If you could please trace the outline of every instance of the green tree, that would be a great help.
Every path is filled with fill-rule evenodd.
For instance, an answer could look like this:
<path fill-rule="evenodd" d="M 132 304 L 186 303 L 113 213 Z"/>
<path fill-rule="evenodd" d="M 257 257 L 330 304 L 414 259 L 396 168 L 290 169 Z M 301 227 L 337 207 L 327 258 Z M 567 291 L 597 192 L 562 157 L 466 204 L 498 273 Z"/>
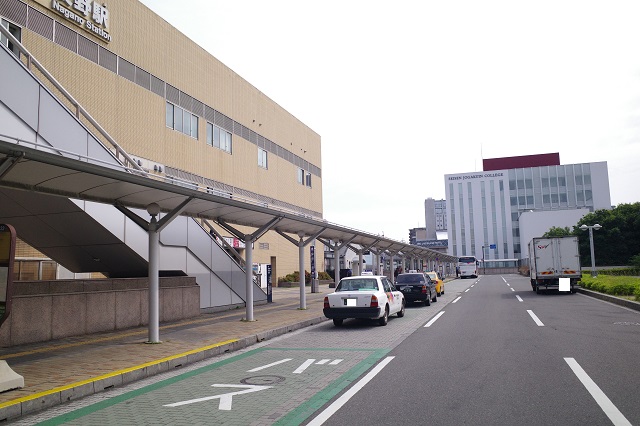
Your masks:
<path fill-rule="evenodd" d="M 544 238 L 558 237 L 569 236 L 573 235 L 569 227 L 564 227 L 564 228 L 552 226 L 547 233 L 546 231 L 543 235 Z"/>
<path fill-rule="evenodd" d="M 585 215 L 573 229 L 573 234 L 579 237 L 580 252 L 582 265 L 587 266 L 591 264 L 590 251 L 590 245 L 588 231 L 583 231 L 578 228 L 583 224 L 588 225 L 600 224 L 602 228 L 593 232 L 595 258 L 597 265 L 606 266 L 629 265 L 632 257 L 640 253 L 640 201 L 632 204 L 621 204 L 610 210 L 602 209 Z"/>

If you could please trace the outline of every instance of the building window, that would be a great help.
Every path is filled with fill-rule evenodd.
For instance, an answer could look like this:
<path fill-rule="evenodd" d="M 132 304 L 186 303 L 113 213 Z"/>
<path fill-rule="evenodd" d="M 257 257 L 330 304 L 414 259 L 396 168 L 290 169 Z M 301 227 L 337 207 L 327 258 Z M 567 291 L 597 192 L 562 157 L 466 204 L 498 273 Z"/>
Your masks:
<path fill-rule="evenodd" d="M 303 169 L 298 167 L 297 172 L 297 181 L 300 185 L 304 185 L 308 187 L 312 187 L 312 182 L 311 173 L 307 172 Z"/>
<path fill-rule="evenodd" d="M 183 130 L 183 118 L 182 109 L 174 105 L 174 113 L 173 128 L 174 130 L 182 132 Z"/>
<path fill-rule="evenodd" d="M 173 130 L 174 124 L 173 120 L 174 110 L 174 105 L 168 102 L 166 104 L 166 127 L 172 128 Z"/>
<path fill-rule="evenodd" d="M 170 128 L 183 133 L 195 139 L 198 139 L 198 117 L 183 109 L 168 102 L 166 104 L 166 113 L 165 117 L 166 121 L 166 126 Z"/>
<path fill-rule="evenodd" d="M 10 34 L 14 36 L 21 43 L 21 28 L 3 19 L 0 22 L 2 26 L 9 30 Z M 16 46 L 15 46 L 2 34 L 0 34 L 0 42 L 4 45 L 17 56 L 19 56 L 19 51 Z"/>
<path fill-rule="evenodd" d="M 263 250 L 269 250 L 269 243 L 259 243 L 258 249 Z"/>
<path fill-rule="evenodd" d="M 191 114 L 191 136 L 196 139 L 198 139 L 198 116 Z"/>
<path fill-rule="evenodd" d="M 232 137 L 231 133 L 211 123 L 207 122 L 207 144 L 215 147 L 232 154 Z"/>
<path fill-rule="evenodd" d="M 206 142 L 209 146 L 213 146 L 213 124 L 212 124 L 208 122 L 206 124 Z"/>
<path fill-rule="evenodd" d="M 258 148 L 258 166 L 264 168 L 264 169 L 268 169 L 267 155 L 267 151 L 261 148 Z"/>
<path fill-rule="evenodd" d="M 57 276 L 57 263 L 51 260 L 39 259 L 15 259 L 13 271 L 13 278 L 15 281 L 48 280 L 55 280 Z"/>

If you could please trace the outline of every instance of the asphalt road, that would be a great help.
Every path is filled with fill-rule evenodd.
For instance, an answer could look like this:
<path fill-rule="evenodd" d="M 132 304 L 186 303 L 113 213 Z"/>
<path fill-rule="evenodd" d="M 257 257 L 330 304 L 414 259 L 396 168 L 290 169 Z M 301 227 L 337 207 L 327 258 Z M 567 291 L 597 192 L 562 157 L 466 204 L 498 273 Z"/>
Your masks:
<path fill-rule="evenodd" d="M 640 314 L 579 294 L 535 295 L 524 276 L 484 276 L 477 280 L 457 280 L 446 284 L 446 293 L 429 307 L 416 304 L 408 307 L 404 318 L 391 317 L 385 328 L 366 321 L 348 319 L 341 328 L 328 321 L 244 350 L 81 400 L 23 419 L 16 424 L 135 424 L 315 425 L 460 424 L 536 425 L 609 424 L 640 424 L 638 359 L 640 355 Z M 593 390 L 609 414 L 598 403 L 574 371 L 581 368 L 605 397 Z"/>
<path fill-rule="evenodd" d="M 440 318 L 428 327 L 422 327 L 387 354 L 394 357 L 385 368 L 327 421 L 326 425 L 364 425 L 396 423 L 412 424 L 573 425 L 640 424 L 640 363 L 640 315 L 636 312 L 578 294 L 534 294 L 525 276 L 509 275 L 503 278 L 499 276 L 484 276 L 457 301 L 446 306 Z M 578 364 L 604 394 L 597 397 L 610 414 L 610 418 L 570 367 Z M 614 407 L 607 405 L 606 397 Z"/>

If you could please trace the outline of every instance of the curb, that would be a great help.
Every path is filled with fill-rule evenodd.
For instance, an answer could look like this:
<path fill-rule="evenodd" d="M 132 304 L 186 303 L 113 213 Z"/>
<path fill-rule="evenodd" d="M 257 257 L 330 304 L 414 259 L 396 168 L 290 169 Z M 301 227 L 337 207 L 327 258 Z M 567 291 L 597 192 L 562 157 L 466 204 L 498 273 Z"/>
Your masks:
<path fill-rule="evenodd" d="M 88 396 L 99 393 L 114 387 L 118 387 L 163 373 L 200 361 L 230 352 L 234 352 L 264 341 L 283 335 L 296 330 L 320 323 L 328 319 L 323 316 L 309 319 L 244 337 L 221 342 L 147 363 L 95 377 L 84 381 L 74 383 L 10 401 L 0 404 L 0 421 L 4 421 L 35 413 L 52 407 Z"/>
<path fill-rule="evenodd" d="M 636 311 L 640 311 L 640 302 L 637 302 L 598 292 L 586 289 L 581 287 L 577 287 L 577 292 L 583 294 L 602 300 L 622 306 Z"/>

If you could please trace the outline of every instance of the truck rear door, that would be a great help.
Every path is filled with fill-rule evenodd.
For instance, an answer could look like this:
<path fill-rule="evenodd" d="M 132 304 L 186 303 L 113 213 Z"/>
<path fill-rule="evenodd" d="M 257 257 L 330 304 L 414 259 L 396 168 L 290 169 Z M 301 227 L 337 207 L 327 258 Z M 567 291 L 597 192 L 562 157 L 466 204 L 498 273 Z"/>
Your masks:
<path fill-rule="evenodd" d="M 537 278 L 550 278 L 556 275 L 555 271 L 560 265 L 556 263 L 555 258 L 558 255 L 554 253 L 555 247 L 552 239 L 544 238 L 538 238 L 534 240 L 536 261 Z"/>
<path fill-rule="evenodd" d="M 558 254 L 559 264 L 558 273 L 564 276 L 580 275 L 580 269 L 577 237 L 567 237 L 558 239 Z"/>

